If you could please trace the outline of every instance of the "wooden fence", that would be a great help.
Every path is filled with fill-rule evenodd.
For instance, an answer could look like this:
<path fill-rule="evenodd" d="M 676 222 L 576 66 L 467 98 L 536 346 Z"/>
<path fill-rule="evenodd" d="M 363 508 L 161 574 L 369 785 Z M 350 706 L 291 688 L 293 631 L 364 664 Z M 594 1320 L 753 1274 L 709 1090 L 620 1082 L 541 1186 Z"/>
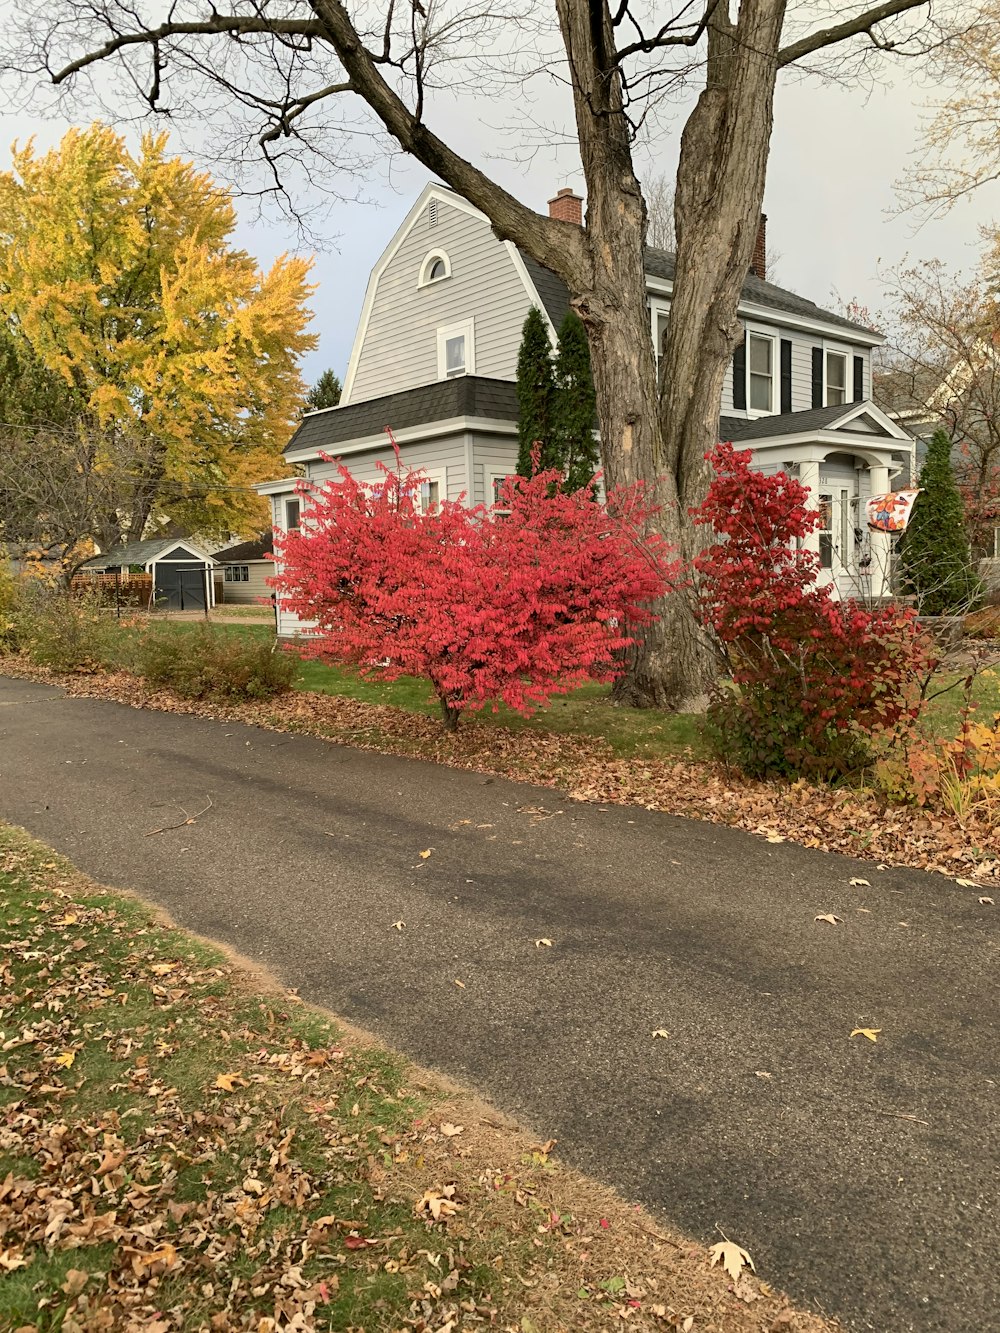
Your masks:
<path fill-rule="evenodd" d="M 78 573 L 71 579 L 71 591 L 78 596 L 96 596 L 102 605 L 142 607 L 148 606 L 153 590 L 153 579 L 151 573 L 132 573 L 123 570 L 119 573 L 108 572 Z"/>

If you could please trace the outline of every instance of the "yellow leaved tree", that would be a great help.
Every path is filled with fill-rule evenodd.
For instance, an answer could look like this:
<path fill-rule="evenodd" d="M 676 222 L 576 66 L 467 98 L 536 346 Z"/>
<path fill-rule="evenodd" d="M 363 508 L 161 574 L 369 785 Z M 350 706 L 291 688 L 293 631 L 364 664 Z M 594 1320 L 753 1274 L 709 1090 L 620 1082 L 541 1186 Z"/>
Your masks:
<path fill-rule="evenodd" d="M 95 517 L 94 540 L 137 539 L 164 517 L 201 534 L 224 537 L 264 526 L 266 509 L 248 486 L 283 473 L 281 451 L 305 399 L 297 359 L 317 341 L 308 333 L 311 260 L 282 255 L 266 273 L 231 241 L 236 219 L 231 195 L 189 162 L 167 155 L 167 134 L 146 134 L 134 156 L 121 136 L 102 124 L 68 132 L 55 150 L 37 155 L 33 143 L 12 148 L 13 171 L 0 174 L 0 315 L 11 335 L 63 382 L 81 415 L 119 441 L 123 434 L 136 441 L 128 510 Z M 100 451 L 101 429 L 89 431 Z"/>

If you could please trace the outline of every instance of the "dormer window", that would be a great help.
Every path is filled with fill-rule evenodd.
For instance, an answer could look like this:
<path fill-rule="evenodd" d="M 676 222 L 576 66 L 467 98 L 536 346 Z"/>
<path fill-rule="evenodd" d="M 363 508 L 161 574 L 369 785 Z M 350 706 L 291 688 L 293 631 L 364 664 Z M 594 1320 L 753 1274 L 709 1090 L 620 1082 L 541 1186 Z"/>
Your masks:
<path fill-rule="evenodd" d="M 418 287 L 425 287 L 445 279 L 451 276 L 451 267 L 448 255 L 443 250 L 433 250 L 425 257 L 421 266 L 418 282 Z"/>
<path fill-rule="evenodd" d="M 469 320 L 458 324 L 442 327 L 437 330 L 437 344 L 438 378 L 442 380 L 475 374 L 474 320 Z"/>

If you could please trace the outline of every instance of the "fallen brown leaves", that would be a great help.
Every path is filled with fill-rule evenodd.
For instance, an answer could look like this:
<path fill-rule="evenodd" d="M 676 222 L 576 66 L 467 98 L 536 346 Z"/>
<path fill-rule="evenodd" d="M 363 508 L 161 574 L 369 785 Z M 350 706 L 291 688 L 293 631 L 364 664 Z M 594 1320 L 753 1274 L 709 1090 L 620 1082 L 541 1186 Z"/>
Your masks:
<path fill-rule="evenodd" d="M 744 829 L 775 842 L 793 841 L 807 847 L 895 865 L 904 865 L 952 875 L 974 875 L 976 884 L 994 884 L 1000 877 L 997 834 L 978 815 L 961 820 L 909 806 L 891 806 L 871 792 L 814 786 L 803 781 L 789 785 L 743 780 L 717 764 L 701 761 L 617 757 L 602 739 L 505 728 L 486 720 L 466 719 L 456 735 L 447 735 L 435 719 L 396 708 L 338 696 L 296 692 L 268 702 L 225 705 L 183 701 L 167 692 L 148 690 L 142 681 L 124 673 L 86 678 L 56 675 L 14 658 L 4 658 L 1 669 L 8 675 L 58 682 L 69 694 L 110 699 L 132 706 L 238 721 L 275 730 L 311 734 L 364 749 L 428 759 L 457 767 L 563 789 L 576 800 L 634 805 Z"/>
<path fill-rule="evenodd" d="M 374 1043 L 351 1041 L 285 991 L 261 994 L 253 978 L 200 942 L 158 923 L 133 899 L 99 890 L 19 832 L 0 827 L 0 1091 L 0 1327 L 30 1333 L 59 1327 L 63 1333 L 312 1333 L 334 1328 L 390 1333 L 456 1333 L 487 1328 L 522 1333 L 684 1329 L 697 1333 L 829 1333 L 835 1326 L 798 1311 L 746 1272 L 734 1281 L 709 1265 L 709 1252 L 552 1160 L 553 1141 L 538 1144 L 472 1098 L 448 1092 Z"/>

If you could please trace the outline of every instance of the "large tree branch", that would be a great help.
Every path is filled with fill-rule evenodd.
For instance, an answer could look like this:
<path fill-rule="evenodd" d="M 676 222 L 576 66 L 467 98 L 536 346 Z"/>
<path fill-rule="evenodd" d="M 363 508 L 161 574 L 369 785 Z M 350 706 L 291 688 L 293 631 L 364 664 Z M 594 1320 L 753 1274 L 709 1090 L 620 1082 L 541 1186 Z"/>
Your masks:
<path fill-rule="evenodd" d="M 256 34 L 317 37 L 322 30 L 314 21 L 271 19 L 229 16 L 214 14 L 211 19 L 187 22 L 167 22 L 154 29 L 119 34 L 100 47 L 90 52 L 51 74 L 53 84 L 59 85 L 78 73 L 125 50 L 129 46 L 149 45 L 152 49 L 159 64 L 159 45 L 168 38 L 187 35 L 231 35 L 235 37 Z"/>
<path fill-rule="evenodd" d="M 852 37 L 868 33 L 875 24 L 930 3 L 930 0 L 884 0 L 884 3 L 864 11 L 860 14 L 839 24 L 818 30 L 779 50 L 776 60 L 780 69 L 814 52 L 839 43 Z M 892 44 L 880 41 L 876 44 L 882 49 L 892 49 Z"/>
<path fill-rule="evenodd" d="M 371 53 L 365 48 L 341 0 L 311 0 L 325 36 L 334 47 L 356 93 L 363 98 L 388 131 L 404 148 L 487 216 L 498 236 L 525 249 L 539 262 L 561 275 L 572 286 L 579 286 L 587 265 L 585 233 L 573 224 L 545 217 L 527 207 L 435 135 L 406 105 L 381 74 Z"/>

